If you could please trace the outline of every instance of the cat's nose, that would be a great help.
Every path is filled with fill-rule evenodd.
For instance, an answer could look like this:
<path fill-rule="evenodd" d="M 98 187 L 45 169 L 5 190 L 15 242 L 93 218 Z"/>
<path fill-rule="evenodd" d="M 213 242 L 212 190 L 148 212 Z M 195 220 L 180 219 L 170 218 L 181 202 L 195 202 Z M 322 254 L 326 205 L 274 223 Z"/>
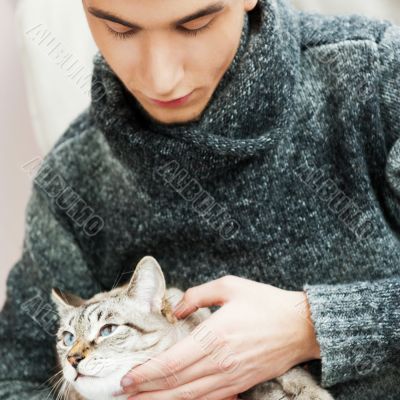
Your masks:
<path fill-rule="evenodd" d="M 76 369 L 81 361 L 85 358 L 82 354 L 72 354 L 74 355 L 69 355 L 67 358 L 68 362 Z"/>

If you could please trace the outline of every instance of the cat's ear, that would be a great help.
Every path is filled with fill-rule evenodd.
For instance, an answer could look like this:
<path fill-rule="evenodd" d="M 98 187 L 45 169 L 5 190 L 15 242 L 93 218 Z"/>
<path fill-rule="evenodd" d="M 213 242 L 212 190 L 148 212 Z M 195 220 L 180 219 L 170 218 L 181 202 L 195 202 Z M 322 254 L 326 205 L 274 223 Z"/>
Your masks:
<path fill-rule="evenodd" d="M 146 309 L 150 312 L 161 313 L 166 287 L 164 275 L 160 266 L 154 257 L 150 256 L 144 256 L 138 263 L 127 288 L 127 292 L 128 296 L 133 297 L 145 305 Z"/>
<path fill-rule="evenodd" d="M 78 296 L 62 291 L 58 288 L 52 288 L 51 297 L 52 301 L 54 302 L 57 307 L 59 314 L 63 315 L 70 311 L 74 308 L 78 307 L 84 304 L 85 300 Z"/>

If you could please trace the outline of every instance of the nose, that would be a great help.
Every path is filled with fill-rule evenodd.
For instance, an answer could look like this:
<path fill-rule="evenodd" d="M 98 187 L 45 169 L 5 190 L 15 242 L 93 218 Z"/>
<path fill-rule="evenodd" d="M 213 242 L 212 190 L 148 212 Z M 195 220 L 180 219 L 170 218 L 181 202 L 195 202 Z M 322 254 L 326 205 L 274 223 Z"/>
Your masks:
<path fill-rule="evenodd" d="M 175 95 L 174 91 L 184 77 L 184 70 L 178 53 L 172 46 L 170 42 L 166 42 L 164 38 L 156 37 L 149 45 L 146 50 L 148 57 L 142 64 L 144 68 L 141 76 L 146 77 L 147 87 L 150 87 L 149 92 L 158 99 L 169 99 Z M 181 95 L 182 93 L 177 94 Z"/>
<path fill-rule="evenodd" d="M 85 356 L 81 354 L 75 354 L 67 356 L 67 358 L 68 362 L 76 369 L 81 361 L 85 358 Z"/>

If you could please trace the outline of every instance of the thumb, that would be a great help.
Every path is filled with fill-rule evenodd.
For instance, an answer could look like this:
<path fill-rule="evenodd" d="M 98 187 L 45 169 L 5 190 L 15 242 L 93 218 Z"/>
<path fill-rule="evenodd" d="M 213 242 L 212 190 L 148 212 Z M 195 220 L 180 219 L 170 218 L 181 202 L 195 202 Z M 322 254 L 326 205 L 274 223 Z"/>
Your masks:
<path fill-rule="evenodd" d="M 223 281 L 225 277 L 223 277 L 200 285 L 192 287 L 186 290 L 181 300 L 176 305 L 173 310 L 175 315 L 179 318 L 183 318 L 203 307 L 208 307 L 216 305 L 223 305 L 228 299 L 228 294 L 226 290 L 226 286 Z"/>

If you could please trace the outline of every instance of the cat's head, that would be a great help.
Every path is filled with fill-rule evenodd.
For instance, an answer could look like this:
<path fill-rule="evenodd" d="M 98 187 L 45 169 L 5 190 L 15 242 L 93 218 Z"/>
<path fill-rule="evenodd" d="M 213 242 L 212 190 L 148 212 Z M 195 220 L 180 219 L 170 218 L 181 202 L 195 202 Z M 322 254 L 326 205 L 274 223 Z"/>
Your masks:
<path fill-rule="evenodd" d="M 179 299 L 167 299 L 164 275 L 157 261 L 152 256 L 146 256 L 139 261 L 129 282 L 108 292 L 99 293 L 87 300 L 72 294 L 63 292 L 56 288 L 52 288 L 52 300 L 56 304 L 60 319 L 60 325 L 57 335 L 57 351 L 62 369 L 64 390 L 70 385 L 85 398 L 99 400 L 112 398 L 112 394 L 120 389 L 120 379 L 133 367 L 144 362 L 171 345 L 169 336 L 176 321 L 171 308 Z"/>

